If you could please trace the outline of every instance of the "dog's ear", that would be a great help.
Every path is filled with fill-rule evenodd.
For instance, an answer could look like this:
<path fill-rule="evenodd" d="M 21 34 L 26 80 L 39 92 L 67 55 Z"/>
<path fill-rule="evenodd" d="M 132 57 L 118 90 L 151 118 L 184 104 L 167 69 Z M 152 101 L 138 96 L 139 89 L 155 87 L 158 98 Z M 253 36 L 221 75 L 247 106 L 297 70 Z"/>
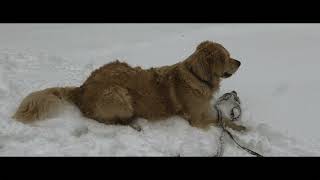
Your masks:
<path fill-rule="evenodd" d="M 212 68 L 210 64 L 210 62 L 204 54 L 200 53 L 195 53 L 191 58 L 188 64 L 189 69 L 194 73 L 201 79 L 205 81 L 210 82 L 212 78 Z"/>
<path fill-rule="evenodd" d="M 204 41 L 197 46 L 196 50 L 189 58 L 189 69 L 190 69 L 200 78 L 205 81 L 211 82 L 211 81 L 214 77 L 215 76 L 220 77 L 223 75 L 225 63 L 225 54 L 221 50 L 222 46 L 220 44 L 214 43 L 210 41 Z"/>
<path fill-rule="evenodd" d="M 211 60 L 212 74 L 214 76 L 221 77 L 223 75 L 226 63 L 226 58 L 223 53 L 219 52 L 221 51 L 216 51 L 216 52 L 212 54 L 211 59 Z"/>

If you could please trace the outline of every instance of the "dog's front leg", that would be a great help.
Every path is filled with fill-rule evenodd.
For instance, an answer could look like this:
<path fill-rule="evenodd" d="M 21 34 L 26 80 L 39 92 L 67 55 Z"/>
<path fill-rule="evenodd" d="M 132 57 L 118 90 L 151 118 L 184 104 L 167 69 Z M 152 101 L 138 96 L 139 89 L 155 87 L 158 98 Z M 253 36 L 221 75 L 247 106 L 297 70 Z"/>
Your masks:
<path fill-rule="evenodd" d="M 241 125 L 239 125 L 235 123 L 230 119 L 226 118 L 222 118 L 222 122 L 225 127 L 228 127 L 234 130 L 239 131 L 246 131 L 246 127 Z"/>
<path fill-rule="evenodd" d="M 191 126 L 196 127 L 207 130 L 209 129 L 211 125 L 217 126 L 221 125 L 218 123 L 220 123 L 216 115 L 206 112 L 208 113 L 197 114 L 191 115 L 188 119 L 189 122 Z M 223 117 L 221 120 L 224 126 L 227 127 L 228 127 L 236 131 L 244 131 L 247 129 L 244 126 L 235 124 L 232 120 Z"/>

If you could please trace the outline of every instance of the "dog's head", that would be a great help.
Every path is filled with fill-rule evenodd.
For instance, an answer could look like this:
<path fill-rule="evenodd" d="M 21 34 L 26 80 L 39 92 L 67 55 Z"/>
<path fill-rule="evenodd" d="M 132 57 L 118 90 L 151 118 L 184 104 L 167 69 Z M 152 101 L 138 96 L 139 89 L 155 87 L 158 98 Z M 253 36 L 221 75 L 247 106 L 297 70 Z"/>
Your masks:
<path fill-rule="evenodd" d="M 195 52 L 189 57 L 188 65 L 193 73 L 197 75 L 202 80 L 208 82 L 212 82 L 214 78 L 227 78 L 233 75 L 237 71 L 241 64 L 238 60 L 231 58 L 229 52 L 220 44 L 209 41 L 204 41 L 198 45 Z"/>

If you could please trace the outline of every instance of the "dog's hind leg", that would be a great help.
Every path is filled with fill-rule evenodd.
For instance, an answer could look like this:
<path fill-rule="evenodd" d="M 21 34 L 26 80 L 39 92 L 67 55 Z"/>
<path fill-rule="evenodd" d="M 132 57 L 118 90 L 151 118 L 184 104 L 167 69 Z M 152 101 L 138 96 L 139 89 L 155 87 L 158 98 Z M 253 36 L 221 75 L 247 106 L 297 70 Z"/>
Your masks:
<path fill-rule="evenodd" d="M 111 87 L 104 89 L 97 100 L 95 104 L 95 106 L 93 110 L 93 117 L 91 118 L 95 119 L 100 122 L 107 124 L 113 124 L 128 125 L 133 121 L 134 111 L 132 105 L 132 101 L 130 96 L 127 90 L 126 89 L 119 86 L 111 86 Z"/>

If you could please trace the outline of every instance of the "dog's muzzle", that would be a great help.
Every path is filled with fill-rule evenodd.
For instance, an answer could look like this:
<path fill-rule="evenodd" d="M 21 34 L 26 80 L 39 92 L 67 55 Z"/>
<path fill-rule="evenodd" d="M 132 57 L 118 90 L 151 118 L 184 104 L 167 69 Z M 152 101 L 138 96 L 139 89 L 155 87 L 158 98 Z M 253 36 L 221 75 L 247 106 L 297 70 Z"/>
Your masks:
<path fill-rule="evenodd" d="M 228 78 L 229 77 L 233 75 L 230 73 L 225 72 L 222 77 L 224 78 Z"/>

